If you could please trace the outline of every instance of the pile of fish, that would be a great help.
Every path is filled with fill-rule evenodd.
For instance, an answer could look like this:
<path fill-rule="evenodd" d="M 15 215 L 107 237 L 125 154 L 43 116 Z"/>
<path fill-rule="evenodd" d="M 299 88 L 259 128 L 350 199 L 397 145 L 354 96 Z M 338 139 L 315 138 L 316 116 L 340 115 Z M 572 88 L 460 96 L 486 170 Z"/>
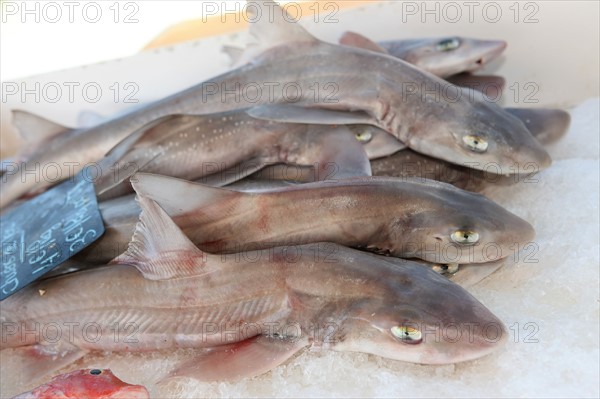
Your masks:
<path fill-rule="evenodd" d="M 505 42 L 457 38 L 410 40 L 376 43 L 356 33 L 346 32 L 338 45 L 318 41 L 273 3 L 274 19 L 256 18 L 249 28 L 254 41 L 245 49 L 227 48 L 236 66 L 226 73 L 157 102 L 90 127 L 70 129 L 22 111 L 14 113 L 14 123 L 26 136 L 42 138 L 12 159 L 3 161 L 0 206 L 4 216 L 19 209 L 19 201 L 43 192 L 53 185 L 24 172 L 29 164 L 83 165 L 96 161 L 103 172 L 93 181 L 106 231 L 97 241 L 40 279 L 1 302 L 2 350 L 26 364 L 22 373 L 32 380 L 46 378 L 92 352 L 166 352 L 178 348 L 194 349 L 196 354 L 170 371 L 162 381 L 177 377 L 190 377 L 201 381 L 232 380 L 266 373 L 305 348 L 361 352 L 420 364 L 446 364 L 476 359 L 500 348 L 507 338 L 505 325 L 465 289 L 495 271 L 517 250 L 534 240 L 534 227 L 477 192 L 491 184 L 515 184 L 552 163 L 543 145 L 560 139 L 570 124 L 569 114 L 559 109 L 503 109 L 477 88 L 503 89 L 502 77 L 469 75 L 502 53 Z M 63 333 L 59 340 L 28 332 L 58 325 Z M 79 170 L 62 170 L 64 177 Z"/>

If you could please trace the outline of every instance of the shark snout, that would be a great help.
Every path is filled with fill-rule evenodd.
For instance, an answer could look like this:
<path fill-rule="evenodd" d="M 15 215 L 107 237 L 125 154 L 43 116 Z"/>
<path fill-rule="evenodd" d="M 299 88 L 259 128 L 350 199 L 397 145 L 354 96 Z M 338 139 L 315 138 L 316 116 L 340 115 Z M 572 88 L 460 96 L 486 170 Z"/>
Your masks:
<path fill-rule="evenodd" d="M 542 145 L 531 133 L 523 122 L 514 116 L 507 113 L 504 115 L 509 117 L 505 122 L 512 125 L 510 137 L 512 142 L 510 152 L 504 153 L 507 157 L 512 158 L 515 165 L 512 173 L 525 174 L 529 175 L 538 171 L 548 168 L 552 163 L 552 159 L 548 152 Z"/>
<path fill-rule="evenodd" d="M 504 345 L 509 337 L 505 324 L 480 303 L 473 307 L 470 317 L 464 317 L 460 323 L 447 323 L 442 325 L 435 336 L 431 335 L 429 342 L 430 348 L 436 348 L 432 351 L 428 351 L 430 356 L 429 360 L 430 364 L 445 364 L 462 362 L 477 359 L 495 351 Z"/>
<path fill-rule="evenodd" d="M 552 159 L 549 153 L 538 143 L 532 137 L 532 142 L 521 145 L 513 155 L 513 162 L 515 165 L 513 170 L 518 171 L 518 174 L 531 175 L 539 171 L 546 169 L 552 165 Z"/>
<path fill-rule="evenodd" d="M 485 57 L 489 60 L 497 57 L 502 53 L 504 52 L 507 46 L 507 42 L 502 40 L 495 40 L 491 41 L 488 41 L 488 52 Z"/>
<path fill-rule="evenodd" d="M 543 153 L 539 154 L 538 157 L 538 163 L 540 167 L 540 169 L 545 169 L 551 166 L 552 162 L 552 159 L 548 152 L 547 153 L 544 149 Z"/>
<path fill-rule="evenodd" d="M 489 40 L 485 41 L 478 41 L 477 45 L 481 50 L 479 55 L 473 62 L 472 66 L 471 71 L 478 69 L 482 67 L 492 60 L 495 59 L 503 53 L 507 46 L 507 42 L 500 40 Z"/>

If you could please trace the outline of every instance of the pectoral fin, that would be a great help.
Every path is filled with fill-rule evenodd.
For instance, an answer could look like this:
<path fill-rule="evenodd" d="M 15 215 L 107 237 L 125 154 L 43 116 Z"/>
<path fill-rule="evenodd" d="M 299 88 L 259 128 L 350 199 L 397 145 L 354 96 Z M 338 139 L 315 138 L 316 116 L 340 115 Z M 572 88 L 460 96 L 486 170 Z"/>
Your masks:
<path fill-rule="evenodd" d="M 229 381 L 252 377 L 268 372 L 283 363 L 308 344 L 305 340 L 263 336 L 261 335 L 233 344 L 212 348 L 207 352 L 203 352 L 196 357 L 181 364 L 166 377 L 161 382 L 174 378 L 185 377 L 191 378 L 201 381 Z"/>
<path fill-rule="evenodd" d="M 498 261 L 490 262 L 479 264 L 465 264 L 461 265 L 459 270 L 457 273 L 447 276 L 449 280 L 464 287 L 470 287 L 475 285 L 505 265 L 507 257 Z"/>
<path fill-rule="evenodd" d="M 234 183 L 225 187 L 229 189 L 242 192 L 254 193 L 267 192 L 283 188 L 292 187 L 296 185 L 295 183 L 281 179 L 277 180 L 269 179 L 271 180 L 264 180 L 254 179 L 252 176 L 242 180 Z M 273 165 L 278 167 L 279 165 Z"/>
<path fill-rule="evenodd" d="M 297 123 L 308 124 L 331 125 L 362 124 L 369 124 L 373 122 L 373 118 L 363 112 L 351 112 L 339 111 L 317 108 L 310 108 L 299 105 L 285 104 L 272 104 L 270 105 L 264 105 L 252 108 L 247 111 L 247 114 L 254 118 L 258 119 L 269 120 L 286 123 Z"/>
<path fill-rule="evenodd" d="M 260 158 L 252 158 L 231 168 L 207 175 L 197 180 L 201 184 L 213 187 L 222 187 L 240 180 L 251 175 L 265 167 L 267 164 Z"/>
<path fill-rule="evenodd" d="M 475 75 L 468 73 L 461 73 L 463 74 L 454 75 L 446 78 L 446 80 L 455 85 L 472 89 L 484 93 L 489 99 L 498 99 L 501 95 L 505 86 L 506 82 L 504 77 L 492 75 Z"/>
<path fill-rule="evenodd" d="M 314 181 L 314 166 L 291 165 L 282 163 L 268 166 L 248 178 L 251 179 L 268 182 L 272 181 L 276 184 L 279 184 L 278 181 L 284 181 L 292 184 L 297 183 L 306 183 Z M 240 184 L 241 185 L 246 180 L 242 180 Z M 274 185 L 271 189 L 275 189 Z M 242 192 L 246 190 L 238 190 Z M 231 188 L 236 190 L 238 188 Z M 229 188 L 230 186 L 225 187 Z"/>
<path fill-rule="evenodd" d="M 314 164 L 315 168 L 315 181 L 327 180 L 331 181 L 336 179 L 360 176 L 371 176 L 371 168 L 369 159 L 362 145 L 346 126 L 339 126 L 334 128 L 321 126 L 313 126 L 309 129 L 308 136 L 310 144 L 307 153 L 298 163 L 306 165 Z M 315 157 L 312 159 L 307 157 Z"/>

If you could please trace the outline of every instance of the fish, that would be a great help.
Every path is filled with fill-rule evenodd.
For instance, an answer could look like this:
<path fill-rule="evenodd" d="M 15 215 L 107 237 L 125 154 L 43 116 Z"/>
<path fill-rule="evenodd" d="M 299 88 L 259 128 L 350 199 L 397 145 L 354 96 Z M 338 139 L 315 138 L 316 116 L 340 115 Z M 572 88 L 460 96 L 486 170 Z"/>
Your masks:
<path fill-rule="evenodd" d="M 371 167 L 373 176 L 388 176 L 400 178 L 434 179 L 441 182 L 448 183 L 465 190 L 476 192 L 481 192 L 491 186 L 509 186 L 523 182 L 528 183 L 534 183 L 538 181 L 536 175 L 541 171 L 535 163 L 521 165 L 515 164 L 508 175 L 499 174 L 503 171 L 497 164 L 491 163 L 487 164 L 484 171 L 453 164 L 406 149 L 387 156 L 371 160 Z M 558 109 L 543 108 L 537 109 L 515 108 L 507 108 L 506 110 L 523 120 L 528 129 L 542 145 L 551 145 L 561 139 L 568 131 L 571 120 L 570 114 L 566 111 Z M 257 176 L 270 176 L 274 178 L 281 177 L 275 166 L 260 172 Z M 307 172 L 299 169 L 293 176 L 300 176 L 299 182 L 305 181 Z"/>
<path fill-rule="evenodd" d="M 507 175 L 497 174 L 498 170 L 493 163 L 489 165 L 489 172 L 482 171 L 456 165 L 449 163 L 411 151 L 400 151 L 390 156 L 381 158 L 371 161 L 373 176 L 382 176 L 395 177 L 401 179 L 407 178 L 416 179 L 430 179 L 449 184 L 461 189 L 473 192 L 480 192 L 489 186 L 508 186 L 516 184 L 522 181 L 536 181 L 534 176 L 540 171 L 533 165 L 528 168 L 517 170 L 521 172 Z"/>
<path fill-rule="evenodd" d="M 178 348 L 207 349 L 171 370 L 161 381 L 182 377 L 194 378 L 202 381 L 231 380 L 258 375 L 273 369 L 303 349 L 362 352 L 397 360 L 425 364 L 447 364 L 472 360 L 489 354 L 506 344 L 508 334 L 504 323 L 467 291 L 431 270 L 409 262 L 390 262 L 388 258 L 330 243 L 280 247 L 228 255 L 214 255 L 201 251 L 183 233 L 157 203 L 138 193 L 142 213 L 128 250 L 106 267 L 64 275 L 36 282 L 4 300 L 0 312 L 3 328 L 2 350 L 12 349 L 12 356 L 35 357 L 34 366 L 22 371 L 28 375 L 42 374 L 71 363 L 91 351 L 118 352 L 148 352 Z M 18 328 L 30 330 L 36 322 L 38 326 L 71 324 L 73 330 L 52 342 L 41 342 L 40 335 L 19 333 Z M 93 339 L 86 335 L 85 325 L 96 327 Z M 451 334 L 452 340 L 443 339 L 442 334 Z"/>
<path fill-rule="evenodd" d="M 142 128 L 143 132 L 133 144 L 125 143 L 128 148 L 115 165 L 110 166 L 113 173 L 101 173 L 101 177 L 94 182 L 99 200 L 106 200 L 127 194 L 133 191 L 127 180 L 116 184 L 123 177 L 130 176 L 120 171 L 132 171 L 152 173 L 198 181 L 208 185 L 222 186 L 243 178 L 268 165 L 280 163 L 313 167 L 312 181 L 316 181 L 334 178 L 371 175 L 369 158 L 387 155 L 405 147 L 391 135 L 372 125 L 337 125 L 331 126 L 273 122 L 254 118 L 248 115 L 248 110 L 237 110 L 223 113 L 203 115 L 172 115 L 153 121 L 148 128 Z"/>
<path fill-rule="evenodd" d="M 371 160 L 373 175 L 403 178 L 432 179 L 451 184 L 468 191 L 478 192 L 491 185 L 510 185 L 532 178 L 536 170 L 525 170 L 526 174 L 505 176 L 496 174 L 492 168 L 486 173 L 471 169 L 458 167 L 452 164 L 422 155 L 407 149 L 397 152 L 389 147 L 389 136 L 385 132 L 369 130 L 369 135 L 361 134 L 360 139 Z M 106 229 L 105 235 L 75 256 L 75 266 L 70 262 L 57 268 L 54 274 L 60 274 L 79 268 L 81 264 L 97 265 L 106 263 L 123 252 L 133 231 L 140 212 L 133 196 L 126 196 L 116 199 L 100 202 L 99 207 Z M 314 170 L 293 165 L 273 165 L 262 170 L 241 181 L 239 185 L 229 185 L 225 187 L 237 191 L 267 191 L 282 187 L 289 187 L 295 184 L 309 182 L 314 175 Z M 541 109 L 532 109 L 522 114 L 527 114 L 528 128 L 545 144 L 549 144 L 562 136 L 556 134 L 557 126 L 563 127 L 560 131 L 563 136 L 570 122 L 570 113 L 561 110 Z M 193 204 L 180 208 L 188 212 L 193 212 Z M 552 137 L 553 141 L 547 141 L 545 137 Z"/>
<path fill-rule="evenodd" d="M 568 131 L 571 124 L 571 116 L 569 112 L 561 109 L 545 108 L 506 108 L 507 112 L 522 120 L 527 128 L 542 145 L 551 145 L 563 138 Z"/>
<path fill-rule="evenodd" d="M 130 195 L 102 202 L 99 207 L 106 229 L 103 236 L 84 250 L 46 274 L 43 278 L 47 278 L 101 266 L 125 252 L 138 220 L 141 210 L 135 200 L 135 195 Z M 507 263 L 508 257 L 500 260 L 483 263 L 446 265 L 413 259 L 415 263 L 431 269 L 464 287 L 469 287 L 478 283 Z M 230 190 L 249 192 L 266 192 L 285 187 L 291 187 L 297 184 L 283 180 L 259 180 L 248 178 L 224 187 Z M 177 213 L 184 214 L 193 211 L 193 205 L 182 209 Z"/>
<path fill-rule="evenodd" d="M 422 38 L 374 42 L 364 36 L 352 31 L 346 31 L 339 40 L 340 44 L 362 48 L 373 51 L 384 52 L 410 63 L 441 78 L 445 78 L 462 73 L 476 71 L 501 55 L 508 45 L 504 40 L 484 40 L 460 37 Z"/>
<path fill-rule="evenodd" d="M 426 38 L 389 41 L 376 43 L 357 33 L 349 31 L 343 34 L 340 43 L 346 45 L 389 54 L 412 64 L 435 75 L 444 78 L 455 85 L 483 92 L 489 99 L 497 99 L 501 94 L 506 83 L 504 77 L 489 75 L 473 75 L 467 72 L 472 72 L 484 65 L 484 61 L 488 62 L 501 54 L 506 47 L 506 42 L 497 40 L 493 41 L 457 37 L 439 38 Z M 558 141 L 566 132 L 570 124 L 570 115 L 565 110 L 545 108 L 532 109 L 526 108 L 505 108 L 505 111 L 520 119 L 531 133 L 543 144 L 548 145 Z M 448 68 L 452 68 L 452 72 L 442 73 Z"/>
<path fill-rule="evenodd" d="M 402 179 L 379 177 L 350 178 L 306 184 L 258 193 L 243 193 L 162 176 L 138 173 L 131 180 L 136 192 L 157 201 L 199 248 L 210 253 L 233 253 L 248 249 L 261 249 L 281 245 L 298 245 L 322 241 L 326 241 L 402 258 L 418 258 L 429 262 L 445 264 L 483 263 L 507 257 L 515 248 L 529 243 L 535 237 L 535 230 L 530 224 L 482 195 L 461 190 L 451 185 L 424 179 Z"/>
<path fill-rule="evenodd" d="M 337 111 L 346 111 L 355 124 L 358 116 L 365 120 L 360 123 L 376 126 L 390 133 L 411 149 L 455 163 L 463 164 L 474 159 L 484 162 L 496 162 L 505 169 L 514 163 L 536 162 L 543 169 L 551 164 L 550 156 L 527 132 L 522 122 L 480 96 L 468 94 L 436 77 L 392 56 L 351 47 L 321 42 L 296 23 L 273 1 L 263 1 L 257 6 L 273 9 L 274 18 L 254 18 L 249 30 L 258 41 L 247 50 L 256 55 L 245 65 L 183 91 L 88 129 L 82 129 L 50 135 L 53 146 L 39 147 L 28 162 L 16 165 L 13 170 L 5 172 L 0 180 L 0 209 L 26 193 L 59 182 L 39 178 L 39 174 L 24 173 L 35 165 L 58 164 L 61 178 L 67 178 L 88 163 L 96 161 L 129 134 L 155 119 L 173 114 L 224 112 L 253 106 L 260 109 L 250 116 L 283 122 L 331 125 L 333 119 L 340 123 Z M 353 71 L 370 70 L 371 74 L 349 73 L 343 65 L 352 65 Z M 459 98 L 445 96 L 450 91 Z M 335 111 L 333 118 L 327 111 Z M 33 129 L 40 135 L 42 129 Z"/>
<path fill-rule="evenodd" d="M 133 385 L 126 383 L 118 378 L 108 369 L 83 369 L 60 375 L 54 377 L 48 382 L 29 391 L 16 396 L 12 399 L 79 399 L 83 398 L 96 399 L 149 399 L 150 397 L 146 388 L 140 385 Z"/>
<path fill-rule="evenodd" d="M 533 165 L 524 165 L 521 169 L 516 165 L 506 174 L 501 174 L 503 171 L 493 163 L 486 165 L 484 172 L 467 166 L 461 166 L 417 153 L 397 143 L 390 143 L 385 131 L 371 130 L 361 135 L 357 134 L 356 138 L 361 142 L 371 161 L 372 173 L 377 176 L 414 177 L 432 179 L 452 184 L 460 188 L 472 191 L 479 191 L 490 183 L 498 185 L 508 185 L 516 183 L 523 179 L 519 175 L 533 175 L 539 170 Z M 560 109 L 544 108 L 505 108 L 506 112 L 510 113 L 522 120 L 531 134 L 543 145 L 552 145 L 564 136 L 570 127 L 571 117 L 568 112 Z M 247 178 L 251 180 L 274 181 L 287 181 L 288 185 L 292 183 L 303 183 L 310 182 L 314 173 L 311 169 L 296 165 L 287 165 L 279 164 L 265 167 Z M 245 184 L 242 179 L 239 186 L 245 186 L 251 191 L 251 183 Z"/>

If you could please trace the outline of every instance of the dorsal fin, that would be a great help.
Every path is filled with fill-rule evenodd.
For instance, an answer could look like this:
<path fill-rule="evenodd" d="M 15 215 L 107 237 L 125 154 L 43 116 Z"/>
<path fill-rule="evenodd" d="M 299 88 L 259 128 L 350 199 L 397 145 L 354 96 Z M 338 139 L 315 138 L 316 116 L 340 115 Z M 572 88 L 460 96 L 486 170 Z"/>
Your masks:
<path fill-rule="evenodd" d="M 251 15 L 249 33 L 266 49 L 277 45 L 300 41 L 317 41 L 317 39 L 302 27 L 294 18 L 289 15 L 285 9 L 278 5 L 275 1 L 267 0 L 257 2 L 248 0 L 248 11 Z M 256 13 L 258 7 L 260 12 Z"/>
<path fill-rule="evenodd" d="M 388 51 L 370 39 L 366 37 L 355 32 L 347 31 L 339 39 L 339 44 L 343 45 L 359 48 L 375 52 L 377 52 L 390 55 Z"/>
<path fill-rule="evenodd" d="M 194 245 L 156 202 L 138 193 L 137 199 L 142 210 L 140 218 L 126 252 L 114 259 L 110 264 L 129 264 L 135 266 L 147 279 L 156 280 L 162 280 L 176 278 L 183 278 L 203 274 L 210 271 L 207 265 L 208 256 Z"/>
<path fill-rule="evenodd" d="M 266 0 L 257 2 L 248 0 L 248 6 L 246 9 L 248 13 L 250 40 L 245 50 L 239 57 L 236 65 L 240 65 L 250 61 L 257 56 L 270 49 L 278 46 L 298 42 L 319 42 L 316 38 L 307 31 L 277 3 L 271 0 Z"/>
<path fill-rule="evenodd" d="M 83 110 L 78 114 L 77 119 L 77 125 L 82 128 L 89 128 L 100 124 L 106 122 L 108 118 L 94 111 L 88 110 Z"/>
<path fill-rule="evenodd" d="M 184 214 L 194 209 L 201 209 L 212 204 L 226 204 L 245 194 L 226 189 L 211 187 L 205 185 L 171 177 L 164 176 L 146 173 L 137 173 L 131 180 L 132 185 L 137 193 L 158 202 L 160 205 L 169 215 L 174 216 Z"/>
<path fill-rule="evenodd" d="M 231 62 L 231 66 L 239 64 L 240 60 L 241 60 L 245 50 L 243 48 L 229 45 L 225 45 L 222 47 L 222 51 L 228 56 L 229 56 Z"/>
<path fill-rule="evenodd" d="M 26 111 L 20 110 L 12 110 L 12 122 L 23 139 L 29 143 L 38 143 L 57 135 L 63 133 L 74 130 L 70 128 L 56 123 Z"/>

